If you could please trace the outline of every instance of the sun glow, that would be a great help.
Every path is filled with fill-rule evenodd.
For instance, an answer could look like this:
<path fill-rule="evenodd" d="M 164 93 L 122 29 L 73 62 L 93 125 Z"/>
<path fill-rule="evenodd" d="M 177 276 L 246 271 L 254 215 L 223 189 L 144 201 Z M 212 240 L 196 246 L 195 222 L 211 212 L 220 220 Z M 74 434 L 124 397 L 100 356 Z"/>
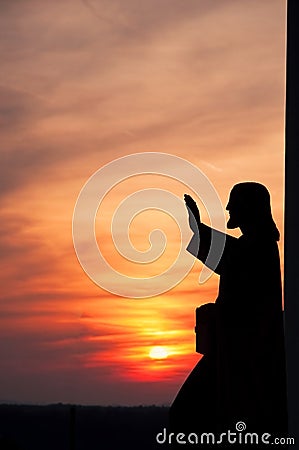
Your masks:
<path fill-rule="evenodd" d="M 153 359 L 166 359 L 169 355 L 167 348 L 160 346 L 154 346 L 156 347 L 152 347 L 149 353 L 149 357 Z"/>

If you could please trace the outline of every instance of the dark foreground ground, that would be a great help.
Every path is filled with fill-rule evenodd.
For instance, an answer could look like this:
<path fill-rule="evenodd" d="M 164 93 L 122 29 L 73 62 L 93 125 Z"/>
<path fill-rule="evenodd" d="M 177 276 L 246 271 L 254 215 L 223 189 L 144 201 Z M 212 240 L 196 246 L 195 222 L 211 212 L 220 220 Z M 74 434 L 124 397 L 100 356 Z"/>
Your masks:
<path fill-rule="evenodd" d="M 88 406 L 74 406 L 59 404 L 44 406 L 10 405 L 0 405 L 0 450 L 136 450 L 149 450 L 166 448 L 167 446 L 156 444 L 156 434 L 162 431 L 163 427 L 167 427 L 168 408 L 152 406 L 146 407 L 110 407 Z"/>

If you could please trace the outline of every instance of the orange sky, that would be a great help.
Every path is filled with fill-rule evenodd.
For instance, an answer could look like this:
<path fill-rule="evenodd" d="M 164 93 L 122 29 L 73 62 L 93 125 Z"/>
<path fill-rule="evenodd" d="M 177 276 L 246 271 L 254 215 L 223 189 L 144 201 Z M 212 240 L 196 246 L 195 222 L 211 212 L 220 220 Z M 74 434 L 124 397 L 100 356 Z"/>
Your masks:
<path fill-rule="evenodd" d="M 77 260 L 72 241 L 72 214 L 77 197 L 83 185 L 95 171 L 116 158 L 138 152 L 163 152 L 182 157 L 196 165 L 211 179 L 225 207 L 230 189 L 236 182 L 252 180 L 266 184 L 272 195 L 273 214 L 281 232 L 283 227 L 284 91 L 285 51 L 285 2 L 280 0 L 212 0 L 152 0 L 56 0 L 49 2 L 30 0 L 15 2 L 3 0 L 0 5 L 1 53 L 0 96 L 1 154 L 1 215 L 2 229 L 0 240 L 2 262 L 1 279 L 1 342 L 0 401 L 37 402 L 69 402 L 103 404 L 154 404 L 171 403 L 180 385 L 198 359 L 194 351 L 194 310 L 199 304 L 215 300 L 217 293 L 217 275 L 199 287 L 198 278 L 201 265 L 198 261 L 186 279 L 171 291 L 149 299 L 124 299 L 108 293 L 97 286 L 85 275 Z M 176 254 L 179 241 L 178 231 L 170 219 L 157 212 L 138 217 L 131 233 L 132 242 L 141 250 L 147 248 L 149 232 L 161 223 L 169 239 L 164 264 Z M 112 190 L 102 206 L 101 215 L 108 224 L 115 205 L 133 190 L 151 187 L 168 189 L 180 196 L 186 191 L 186 187 L 175 181 L 151 176 L 133 180 Z M 97 236 L 105 245 L 106 257 L 119 268 L 127 270 L 126 265 L 114 251 L 107 225 Z M 154 345 L 166 346 L 169 352 L 168 359 L 156 361 L 147 356 Z M 162 262 L 158 260 L 148 270 L 158 274 L 161 269 Z"/>

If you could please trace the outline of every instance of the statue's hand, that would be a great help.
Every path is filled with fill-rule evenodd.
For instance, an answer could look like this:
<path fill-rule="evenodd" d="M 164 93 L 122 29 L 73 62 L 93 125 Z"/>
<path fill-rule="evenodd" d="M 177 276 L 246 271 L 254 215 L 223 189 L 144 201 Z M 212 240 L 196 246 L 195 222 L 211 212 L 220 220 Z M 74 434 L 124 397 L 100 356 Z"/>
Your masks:
<path fill-rule="evenodd" d="M 198 226 L 201 222 L 200 218 L 200 214 L 196 203 L 193 198 L 189 195 L 188 194 L 184 194 L 184 198 L 188 213 L 189 219 L 189 225 L 191 229 L 194 233 L 199 231 L 198 230 Z"/>

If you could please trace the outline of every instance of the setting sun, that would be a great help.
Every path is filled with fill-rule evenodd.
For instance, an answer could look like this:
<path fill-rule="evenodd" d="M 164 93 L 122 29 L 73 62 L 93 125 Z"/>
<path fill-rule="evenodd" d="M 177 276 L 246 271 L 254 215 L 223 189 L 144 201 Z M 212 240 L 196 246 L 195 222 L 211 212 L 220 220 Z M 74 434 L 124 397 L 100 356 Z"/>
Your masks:
<path fill-rule="evenodd" d="M 153 359 L 166 359 L 169 355 L 169 354 L 168 350 L 164 347 L 159 346 L 155 346 L 154 348 L 153 346 L 149 353 L 149 357 Z"/>

